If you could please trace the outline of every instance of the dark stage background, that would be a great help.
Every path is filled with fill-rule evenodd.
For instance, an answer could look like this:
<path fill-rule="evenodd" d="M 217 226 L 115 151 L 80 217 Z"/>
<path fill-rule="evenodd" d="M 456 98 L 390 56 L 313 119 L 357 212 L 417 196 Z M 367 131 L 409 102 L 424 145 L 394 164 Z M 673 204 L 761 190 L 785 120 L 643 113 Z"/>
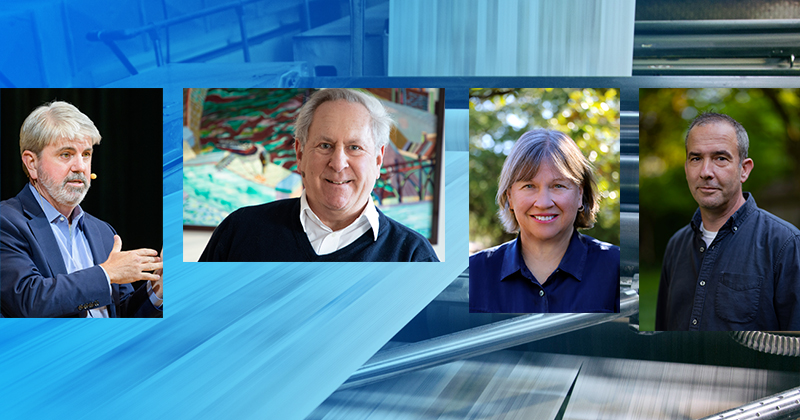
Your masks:
<path fill-rule="evenodd" d="M 19 149 L 19 131 L 25 118 L 38 106 L 54 100 L 62 100 L 73 104 L 94 122 L 102 137 L 100 144 L 95 146 L 91 169 L 97 176 L 81 205 L 85 211 L 111 224 L 123 240 L 123 251 L 145 247 L 161 250 L 163 241 L 162 202 L 162 89 L 1 89 L 0 94 L 0 197 L 4 200 L 15 197 L 27 182 L 22 166 Z"/>

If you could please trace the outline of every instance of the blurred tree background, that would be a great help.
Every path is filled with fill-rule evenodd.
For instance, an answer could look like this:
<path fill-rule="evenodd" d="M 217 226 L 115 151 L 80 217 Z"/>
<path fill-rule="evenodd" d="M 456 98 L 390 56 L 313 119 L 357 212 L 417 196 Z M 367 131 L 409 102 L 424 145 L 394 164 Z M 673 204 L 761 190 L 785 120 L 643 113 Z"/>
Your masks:
<path fill-rule="evenodd" d="M 751 192 L 758 206 L 795 225 L 800 226 L 800 149 L 800 89 L 705 89 L 640 89 L 640 135 L 640 326 L 642 330 L 652 330 L 654 326 L 656 300 L 662 261 L 667 242 L 676 231 L 688 224 L 697 207 L 688 188 L 684 172 L 685 150 L 684 138 L 690 121 L 702 112 L 716 112 L 726 114 L 740 122 L 747 131 L 750 142 L 749 156 L 754 162 L 754 167 L 742 190 Z"/>
<path fill-rule="evenodd" d="M 517 139 L 525 132 L 538 128 L 544 128 L 562 131 L 575 141 L 586 157 L 595 166 L 600 196 L 600 208 L 594 228 L 580 231 L 597 239 L 619 245 L 620 187 L 619 118 L 619 91 L 615 89 L 470 89 L 469 114 L 469 193 L 470 253 L 514 239 L 515 235 L 505 233 L 499 220 L 495 200 L 502 165 Z"/>

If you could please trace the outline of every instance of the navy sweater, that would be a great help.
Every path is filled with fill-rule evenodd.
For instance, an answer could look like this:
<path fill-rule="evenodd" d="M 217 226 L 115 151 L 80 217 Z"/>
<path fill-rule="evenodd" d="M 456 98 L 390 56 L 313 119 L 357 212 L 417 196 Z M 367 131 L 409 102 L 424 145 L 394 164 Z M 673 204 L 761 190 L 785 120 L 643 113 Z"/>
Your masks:
<path fill-rule="evenodd" d="M 261 205 L 241 208 L 232 213 L 216 228 L 199 261 L 262 261 L 298 262 L 303 261 L 397 261 L 401 262 L 424 261 L 439 261 L 435 253 L 427 239 L 411 229 L 389 218 L 379 211 L 379 232 L 377 240 L 373 241 L 373 231 L 369 230 L 355 241 L 342 249 L 326 255 L 316 255 L 300 223 L 300 198 L 275 201 Z"/>

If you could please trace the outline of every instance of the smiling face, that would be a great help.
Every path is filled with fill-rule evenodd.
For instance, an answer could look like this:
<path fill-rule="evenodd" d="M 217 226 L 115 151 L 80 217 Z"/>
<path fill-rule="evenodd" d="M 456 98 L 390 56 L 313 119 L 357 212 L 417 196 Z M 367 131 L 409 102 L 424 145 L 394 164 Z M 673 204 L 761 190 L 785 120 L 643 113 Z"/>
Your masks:
<path fill-rule="evenodd" d="M 581 205 L 582 189 L 570 179 L 562 174 L 550 163 L 545 161 L 540 166 L 533 179 L 515 182 L 508 191 L 509 208 L 514 211 L 514 215 L 519 225 L 523 243 L 537 242 L 542 243 L 553 241 L 568 240 L 572 233 L 578 209 Z"/>
<path fill-rule="evenodd" d="M 309 205 L 314 212 L 323 222 L 334 230 L 339 230 L 349 225 L 360 215 L 370 199 L 371 192 L 378 177 L 383 158 L 384 146 L 376 151 L 371 129 L 371 121 L 367 109 L 362 105 L 341 100 L 324 102 L 316 108 L 305 145 L 295 144 L 299 172 L 301 173 Z"/>
<path fill-rule="evenodd" d="M 687 138 L 687 158 L 685 164 L 685 171 L 687 180 L 691 193 L 698 204 L 701 210 L 718 214 L 731 214 L 745 202 L 742 193 L 742 184 L 748 177 L 753 165 L 752 160 L 748 158 L 740 163 L 735 129 L 726 123 L 717 122 L 693 127 Z"/>
<path fill-rule="evenodd" d="M 25 165 L 40 194 L 62 214 L 69 217 L 74 209 L 84 198 L 90 186 L 91 161 L 93 149 L 92 143 L 89 138 L 74 140 L 62 139 L 52 142 L 43 148 L 39 156 L 28 150 L 23 153 L 22 158 Z"/>

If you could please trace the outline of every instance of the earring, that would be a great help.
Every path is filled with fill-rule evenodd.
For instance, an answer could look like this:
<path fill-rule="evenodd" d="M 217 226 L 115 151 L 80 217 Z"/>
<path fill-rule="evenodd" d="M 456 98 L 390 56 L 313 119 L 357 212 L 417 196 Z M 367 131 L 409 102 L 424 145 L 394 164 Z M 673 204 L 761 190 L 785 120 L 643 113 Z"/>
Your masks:
<path fill-rule="evenodd" d="M 583 204 L 578 208 L 578 212 L 580 212 L 584 211 L 584 206 Z"/>

